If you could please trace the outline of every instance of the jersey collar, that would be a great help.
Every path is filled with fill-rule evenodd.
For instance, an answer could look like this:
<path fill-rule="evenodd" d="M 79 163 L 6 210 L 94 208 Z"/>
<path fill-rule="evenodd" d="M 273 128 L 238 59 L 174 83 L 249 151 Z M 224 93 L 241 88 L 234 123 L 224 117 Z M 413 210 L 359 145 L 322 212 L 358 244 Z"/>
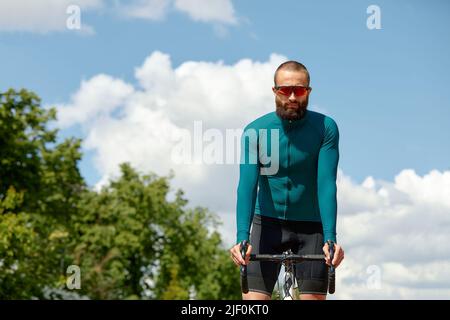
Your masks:
<path fill-rule="evenodd" d="M 290 129 L 295 128 L 301 126 L 306 122 L 309 115 L 309 110 L 307 109 L 306 108 L 304 116 L 301 119 L 297 120 L 289 120 L 283 119 L 278 116 L 279 115 L 275 113 L 277 117 L 280 121 L 283 127 L 287 129 Z"/>

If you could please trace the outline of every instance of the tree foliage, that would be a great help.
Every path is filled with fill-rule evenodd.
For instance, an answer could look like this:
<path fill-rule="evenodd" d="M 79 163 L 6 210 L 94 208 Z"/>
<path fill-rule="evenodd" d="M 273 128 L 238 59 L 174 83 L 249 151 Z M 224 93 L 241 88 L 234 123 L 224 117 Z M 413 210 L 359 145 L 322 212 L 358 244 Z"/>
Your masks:
<path fill-rule="evenodd" d="M 81 271 L 81 288 L 74 296 L 99 299 L 236 299 L 240 297 L 238 271 L 230 260 L 217 229 L 219 222 L 216 216 L 205 208 L 189 208 L 181 190 L 176 191 L 170 202 L 170 177 L 160 177 L 152 173 L 143 175 L 126 162 L 120 166 L 120 176 L 98 191 L 88 188 L 77 167 L 82 155 L 80 150 L 81 140 L 72 138 L 57 143 L 57 130 L 48 130 L 48 123 L 57 117 L 54 109 L 45 110 L 40 105 L 40 100 L 33 92 L 9 90 L 0 96 L 0 299 L 56 298 L 73 297 L 75 293 L 66 287 L 66 268 L 70 265 L 78 265 Z"/>

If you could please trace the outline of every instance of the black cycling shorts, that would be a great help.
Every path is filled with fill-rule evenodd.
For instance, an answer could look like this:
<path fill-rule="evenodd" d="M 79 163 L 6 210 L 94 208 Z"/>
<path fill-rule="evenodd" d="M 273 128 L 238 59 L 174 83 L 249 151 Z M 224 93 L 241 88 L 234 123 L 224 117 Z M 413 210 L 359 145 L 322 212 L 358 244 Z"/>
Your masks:
<path fill-rule="evenodd" d="M 256 214 L 255 213 L 250 238 L 250 243 L 252 246 L 252 254 L 281 254 L 290 248 L 294 254 L 304 255 L 305 254 L 323 254 L 323 231 L 321 222 L 289 221 L 263 216 Z M 296 264 L 295 271 L 299 289 L 301 294 L 327 294 L 328 282 L 328 270 L 325 260 L 321 261 L 306 261 Z M 249 291 L 262 292 L 271 296 L 278 277 L 281 265 L 280 263 L 267 261 L 262 262 L 258 261 L 253 261 L 247 266 Z"/>

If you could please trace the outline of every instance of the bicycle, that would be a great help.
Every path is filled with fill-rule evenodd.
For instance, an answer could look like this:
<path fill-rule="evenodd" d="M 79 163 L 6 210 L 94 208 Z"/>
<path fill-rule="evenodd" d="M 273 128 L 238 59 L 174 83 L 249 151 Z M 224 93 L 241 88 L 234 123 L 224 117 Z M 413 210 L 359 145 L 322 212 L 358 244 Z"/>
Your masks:
<path fill-rule="evenodd" d="M 297 288 L 297 283 L 295 275 L 295 264 L 305 261 L 323 260 L 325 256 L 316 254 L 306 255 L 293 255 L 291 249 L 281 254 L 250 254 L 250 261 L 270 261 L 280 263 L 284 266 L 285 276 L 283 288 L 283 300 L 295 300 L 295 288 Z M 335 268 L 332 263 L 328 268 L 328 292 L 333 295 L 335 291 L 335 279 L 336 275 Z M 241 289 L 243 293 L 248 293 L 247 266 L 242 264 L 240 268 L 241 282 Z M 247 251 L 248 242 L 244 240 L 241 243 L 240 249 L 242 257 L 245 259 L 245 255 Z M 330 257 L 332 262 L 334 256 L 334 243 L 331 241 L 326 241 L 330 249 Z"/>

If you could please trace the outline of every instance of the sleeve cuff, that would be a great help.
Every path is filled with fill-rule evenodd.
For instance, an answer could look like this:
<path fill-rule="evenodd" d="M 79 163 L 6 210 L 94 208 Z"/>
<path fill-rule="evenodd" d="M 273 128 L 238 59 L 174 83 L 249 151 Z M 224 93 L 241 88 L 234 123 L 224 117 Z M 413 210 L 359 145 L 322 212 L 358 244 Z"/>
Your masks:
<path fill-rule="evenodd" d="M 249 232 L 241 231 L 240 230 L 237 234 L 237 239 L 236 244 L 237 244 L 243 241 L 244 240 L 250 241 L 249 240 Z"/>
<path fill-rule="evenodd" d="M 324 244 L 329 240 L 334 241 L 332 242 L 337 243 L 336 236 L 336 234 L 332 233 L 325 233 L 324 236 Z"/>

